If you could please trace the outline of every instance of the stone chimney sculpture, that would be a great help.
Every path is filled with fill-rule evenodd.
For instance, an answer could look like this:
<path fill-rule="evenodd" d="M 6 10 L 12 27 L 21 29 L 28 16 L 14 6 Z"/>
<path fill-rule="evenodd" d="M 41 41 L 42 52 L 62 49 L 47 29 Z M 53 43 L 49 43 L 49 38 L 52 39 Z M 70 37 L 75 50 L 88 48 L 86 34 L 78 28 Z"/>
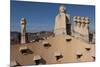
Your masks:
<path fill-rule="evenodd" d="M 59 9 L 59 13 L 56 17 L 55 20 L 55 24 L 54 31 L 55 35 L 64 34 L 62 35 L 67 35 L 67 30 L 66 32 L 67 24 L 68 24 L 70 19 L 68 14 L 66 14 L 66 10 L 64 6 L 65 5 L 61 5 Z"/>
<path fill-rule="evenodd" d="M 21 26 L 21 44 L 25 44 L 26 42 L 26 19 L 25 18 L 21 18 L 21 22 L 20 20 Z"/>
<path fill-rule="evenodd" d="M 87 17 L 74 16 L 73 19 L 74 23 L 74 27 L 75 37 L 88 39 L 87 36 L 88 38 L 89 30 L 89 18 Z"/>

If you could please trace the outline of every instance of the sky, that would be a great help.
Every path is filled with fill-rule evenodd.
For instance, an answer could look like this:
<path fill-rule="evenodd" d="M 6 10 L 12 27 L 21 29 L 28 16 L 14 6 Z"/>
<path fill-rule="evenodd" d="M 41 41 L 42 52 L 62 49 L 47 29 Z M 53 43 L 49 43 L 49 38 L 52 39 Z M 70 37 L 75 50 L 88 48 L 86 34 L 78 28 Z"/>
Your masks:
<path fill-rule="evenodd" d="M 47 3 L 33 2 L 17 1 L 11 1 L 11 9 L 10 13 L 11 11 L 10 15 L 11 13 L 10 18 L 10 22 L 11 22 L 10 24 L 11 28 L 10 26 L 11 31 L 20 31 L 21 24 L 20 23 L 21 18 L 23 17 L 25 18 L 27 22 L 26 27 L 27 27 L 26 30 L 27 32 L 31 32 L 46 31 L 53 31 L 55 22 L 55 18 L 58 13 L 59 7 L 62 4 L 54 3 Z M 85 5 L 80 5 L 70 4 L 66 4 L 65 6 L 66 10 L 66 14 L 67 12 L 70 16 L 72 20 L 73 15 L 74 16 L 85 16 L 89 17 L 90 21 L 90 31 L 94 31 L 95 29 L 95 6 Z M 72 21 L 71 23 L 73 23 Z"/>

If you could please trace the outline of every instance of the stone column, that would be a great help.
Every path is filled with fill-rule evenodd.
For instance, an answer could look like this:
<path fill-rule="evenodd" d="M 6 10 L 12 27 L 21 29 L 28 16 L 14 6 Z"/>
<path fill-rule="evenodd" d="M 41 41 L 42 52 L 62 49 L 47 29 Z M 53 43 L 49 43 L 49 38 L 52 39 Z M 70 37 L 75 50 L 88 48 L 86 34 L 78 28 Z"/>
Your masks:
<path fill-rule="evenodd" d="M 26 42 L 26 19 L 25 18 L 21 18 L 21 22 L 20 20 L 21 26 L 21 44 L 25 44 Z"/>

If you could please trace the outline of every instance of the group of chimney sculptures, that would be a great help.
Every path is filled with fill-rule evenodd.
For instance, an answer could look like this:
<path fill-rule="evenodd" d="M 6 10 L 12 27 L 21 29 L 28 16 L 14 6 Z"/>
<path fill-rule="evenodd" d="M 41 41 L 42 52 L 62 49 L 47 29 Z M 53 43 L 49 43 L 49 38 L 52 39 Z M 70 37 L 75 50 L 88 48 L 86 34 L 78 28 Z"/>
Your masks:
<path fill-rule="evenodd" d="M 73 17 L 73 21 L 71 21 L 70 15 L 68 13 L 67 15 L 66 8 L 63 6 L 65 5 L 61 5 L 59 9 L 59 12 L 55 19 L 55 21 L 54 32 L 55 36 L 60 35 L 74 35 L 72 36 L 81 38 L 83 36 L 84 37 L 88 37 L 85 39 L 89 39 L 89 24 L 90 22 L 88 17 L 84 17 L 76 16 Z M 26 42 L 26 20 L 27 19 L 23 18 L 21 20 L 21 44 L 25 44 Z M 72 26 L 71 22 L 75 22 L 74 23 L 74 27 L 73 28 L 75 29 L 72 30 Z M 93 37 L 92 35 L 91 37 Z"/>

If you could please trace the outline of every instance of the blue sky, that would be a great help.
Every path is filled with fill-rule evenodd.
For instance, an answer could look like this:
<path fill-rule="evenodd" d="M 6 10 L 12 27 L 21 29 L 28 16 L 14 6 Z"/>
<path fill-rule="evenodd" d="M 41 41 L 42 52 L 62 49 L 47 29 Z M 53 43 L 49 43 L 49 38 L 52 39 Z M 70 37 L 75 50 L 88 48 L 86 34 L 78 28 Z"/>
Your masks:
<path fill-rule="evenodd" d="M 20 21 L 22 17 L 26 18 L 27 24 L 27 32 L 32 31 L 30 32 L 45 31 L 53 31 L 54 26 L 55 22 L 55 17 L 58 13 L 59 6 L 62 4 L 52 3 L 47 3 L 31 2 L 15 1 L 11 1 L 11 14 L 10 12 L 11 16 L 11 22 L 10 20 L 11 24 L 11 31 L 20 31 Z M 86 16 L 90 18 L 90 30 L 93 31 L 94 31 L 95 27 L 95 8 L 94 6 L 84 5 L 85 6 L 81 5 L 67 4 L 65 5 L 66 9 L 66 11 L 69 15 L 70 14 L 71 17 L 76 16 Z M 71 23 L 73 23 L 72 21 Z"/>

